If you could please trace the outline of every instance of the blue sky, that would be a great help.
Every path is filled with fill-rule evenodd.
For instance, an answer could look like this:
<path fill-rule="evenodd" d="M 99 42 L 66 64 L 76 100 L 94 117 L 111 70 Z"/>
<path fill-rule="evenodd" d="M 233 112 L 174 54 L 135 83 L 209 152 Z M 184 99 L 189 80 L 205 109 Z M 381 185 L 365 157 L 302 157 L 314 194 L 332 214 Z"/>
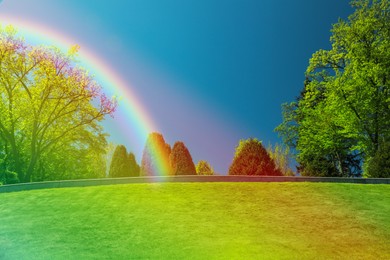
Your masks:
<path fill-rule="evenodd" d="M 119 75 L 131 83 L 137 96 L 167 141 L 172 145 L 177 140 L 184 141 L 196 162 L 201 159 L 208 160 L 219 173 L 226 173 L 234 154 L 234 149 L 240 139 L 255 137 L 267 144 L 281 141 L 273 130 L 281 121 L 281 104 L 294 100 L 303 86 L 304 74 L 309 58 L 317 49 L 330 49 L 329 41 L 331 25 L 337 22 L 339 17 L 346 18 L 352 11 L 348 0 L 281 0 L 277 1 L 243 0 L 186 0 L 121 0 L 111 1 L 89 0 L 3 0 L 0 5 L 0 16 L 7 15 L 46 24 L 58 32 L 70 35 L 77 41 L 88 43 Z M 125 144 L 140 160 L 143 140 L 132 143 L 129 136 L 108 124 L 107 129 L 112 135 L 111 140 Z"/>

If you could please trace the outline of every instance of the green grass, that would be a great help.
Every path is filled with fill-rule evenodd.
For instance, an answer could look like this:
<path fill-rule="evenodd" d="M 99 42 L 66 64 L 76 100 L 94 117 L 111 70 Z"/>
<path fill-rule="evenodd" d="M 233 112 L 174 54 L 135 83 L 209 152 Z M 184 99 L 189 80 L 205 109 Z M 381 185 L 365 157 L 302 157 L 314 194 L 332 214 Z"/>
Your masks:
<path fill-rule="evenodd" d="M 390 185 L 326 184 L 322 183 L 156 183 L 39 190 L 0 194 L 0 259 L 199 259 L 327 259 L 331 258 L 346 259 L 390 259 Z"/>

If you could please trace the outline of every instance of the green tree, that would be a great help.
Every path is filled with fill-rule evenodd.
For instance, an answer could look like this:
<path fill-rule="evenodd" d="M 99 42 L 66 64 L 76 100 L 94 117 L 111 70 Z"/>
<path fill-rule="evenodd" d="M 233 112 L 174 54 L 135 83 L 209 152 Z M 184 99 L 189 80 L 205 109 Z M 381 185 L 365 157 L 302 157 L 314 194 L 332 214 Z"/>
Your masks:
<path fill-rule="evenodd" d="M 214 170 L 208 162 L 203 160 L 200 160 L 196 166 L 196 171 L 197 175 L 214 175 Z"/>
<path fill-rule="evenodd" d="M 279 176 L 283 174 L 277 169 L 275 164 L 260 141 L 256 139 L 251 138 L 249 139 L 240 141 L 236 149 L 235 155 L 232 163 L 229 169 L 229 175 L 262 175 Z"/>
<path fill-rule="evenodd" d="M 286 147 L 277 143 L 273 146 L 270 143 L 268 147 L 267 146 L 267 151 L 270 157 L 275 163 L 276 167 L 283 175 L 288 176 L 293 176 L 295 175 L 293 171 L 290 167 L 290 161 L 292 156 L 290 152 L 290 148 L 288 146 Z"/>
<path fill-rule="evenodd" d="M 87 144 L 82 139 L 74 140 L 74 136 L 80 137 L 79 133 L 88 133 L 88 138 L 97 139 L 102 138 L 102 130 L 98 124 L 105 116 L 114 112 L 116 103 L 107 98 L 101 91 L 100 86 L 83 69 L 76 67 L 75 63 L 78 47 L 74 45 L 66 55 L 54 47 L 32 46 L 26 44 L 23 39 L 17 37 L 15 29 L 10 26 L 0 28 L 0 142 L 7 154 L 7 167 L 10 171 L 17 172 L 20 182 L 29 182 L 34 179 L 39 167 L 44 167 L 50 163 L 50 158 L 70 156 L 61 152 L 65 151 L 83 149 Z M 53 149 L 60 146 L 63 150 Z"/>
<path fill-rule="evenodd" d="M 0 185 L 7 184 L 12 184 L 19 183 L 19 180 L 17 176 L 17 173 L 6 170 L 4 171 L 0 171 Z"/>
<path fill-rule="evenodd" d="M 46 153 L 42 155 L 37 163 L 35 173 L 32 177 L 32 181 L 56 180 L 69 179 L 77 179 L 100 178 L 105 177 L 106 168 L 105 157 L 107 144 L 105 134 L 99 137 L 91 134 L 92 138 L 89 137 L 90 133 L 80 131 L 73 135 L 63 139 L 51 147 Z"/>
<path fill-rule="evenodd" d="M 113 178 L 118 177 L 123 177 L 136 176 L 136 174 L 133 163 L 135 162 L 135 159 L 133 154 L 128 155 L 127 152 L 126 147 L 122 145 L 118 145 L 115 150 L 112 159 L 110 167 L 109 176 L 109 177 Z M 131 157 L 133 157 L 134 161 L 134 162 L 131 161 Z"/>
<path fill-rule="evenodd" d="M 140 166 L 137 164 L 135 156 L 131 151 L 128 155 L 128 160 L 130 165 L 129 172 L 129 176 L 133 177 L 140 176 Z"/>
<path fill-rule="evenodd" d="M 356 11 L 349 17 L 347 21 L 341 20 L 333 26 L 331 40 L 332 46 L 331 50 L 320 50 L 313 54 L 306 72 L 307 77 L 304 90 L 296 103 L 284 106 L 287 108 L 293 107 L 295 111 L 285 110 L 284 121 L 278 128 L 280 134 L 284 136 L 285 143 L 289 140 L 295 140 L 298 161 L 304 169 L 306 165 L 313 166 L 320 166 L 318 172 L 322 171 L 325 175 L 348 176 L 361 173 L 361 162 L 368 161 L 377 153 L 380 143 L 389 142 L 390 136 L 390 92 L 389 88 L 390 60 L 390 2 L 386 0 L 377 1 L 357 0 L 351 2 Z"/>
<path fill-rule="evenodd" d="M 154 176 L 173 175 L 170 168 L 169 157 L 171 153 L 171 149 L 170 145 L 166 143 L 164 137 L 159 133 L 154 132 L 149 135 L 146 142 L 142 157 L 140 175 L 143 176 Z"/>
<path fill-rule="evenodd" d="M 189 151 L 183 142 L 176 142 L 173 147 L 170 156 L 170 164 L 171 170 L 173 175 L 196 175 L 196 170 L 191 155 Z"/>

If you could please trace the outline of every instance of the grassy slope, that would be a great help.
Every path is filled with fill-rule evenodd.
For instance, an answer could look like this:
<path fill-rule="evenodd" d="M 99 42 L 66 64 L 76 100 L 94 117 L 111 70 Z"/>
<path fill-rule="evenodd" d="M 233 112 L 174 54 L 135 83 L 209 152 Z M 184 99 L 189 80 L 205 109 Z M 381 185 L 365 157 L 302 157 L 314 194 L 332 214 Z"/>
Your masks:
<path fill-rule="evenodd" d="M 390 185 L 371 185 L 304 183 L 167 183 L 163 184 L 141 184 L 41 190 L 0 194 L 0 259 L 21 259 L 25 258 L 52 259 L 96 258 L 127 259 L 131 258 L 178 259 L 226 259 L 283 258 L 294 259 L 315 258 L 319 259 L 336 258 L 390 258 Z"/>

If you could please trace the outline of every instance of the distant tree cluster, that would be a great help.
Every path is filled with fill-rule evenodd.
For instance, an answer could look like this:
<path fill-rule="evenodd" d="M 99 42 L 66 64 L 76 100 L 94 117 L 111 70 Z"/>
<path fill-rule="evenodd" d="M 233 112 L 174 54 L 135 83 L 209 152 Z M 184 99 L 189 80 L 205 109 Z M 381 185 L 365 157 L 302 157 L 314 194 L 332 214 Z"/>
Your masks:
<path fill-rule="evenodd" d="M 149 176 L 164 176 L 187 175 L 215 175 L 214 168 L 206 161 L 200 160 L 195 167 L 192 157 L 188 149 L 183 142 L 179 141 L 174 144 L 173 149 L 165 141 L 163 135 L 159 133 L 151 133 L 148 137 L 144 149 L 140 168 L 138 166 L 132 153 L 128 155 L 126 149 L 123 145 L 117 146 L 111 164 L 109 177 Z M 288 159 L 289 153 L 288 149 L 283 149 L 280 145 L 276 145 L 274 149 L 270 148 L 270 152 L 267 151 L 259 140 L 251 138 L 246 140 L 241 140 L 238 146 L 232 163 L 229 169 L 229 175 L 264 175 L 271 176 L 294 175 L 288 165 L 289 161 Z"/>
<path fill-rule="evenodd" d="M 331 38 L 332 48 L 328 50 L 320 50 L 313 54 L 306 72 L 306 78 L 303 89 L 296 101 L 283 105 L 283 122 L 276 129 L 283 138 L 284 142 L 295 151 L 300 175 L 319 176 L 361 176 L 363 172 L 367 177 L 390 177 L 389 169 L 390 165 L 389 153 L 390 131 L 390 0 L 356 0 L 351 2 L 356 11 L 346 20 L 341 20 L 333 25 Z"/>
<path fill-rule="evenodd" d="M 136 161 L 135 157 L 133 153 L 127 153 L 126 147 L 122 145 L 118 145 L 116 148 L 114 153 L 112 159 L 109 172 L 109 177 L 113 178 L 116 177 L 130 177 L 139 176 L 140 172 L 140 168 Z"/>
<path fill-rule="evenodd" d="M 119 177 L 142 176 L 163 176 L 186 175 L 196 175 L 197 173 L 192 157 L 188 149 L 183 142 L 179 141 L 174 144 L 173 148 L 165 142 L 163 135 L 159 133 L 151 133 L 148 137 L 144 148 L 141 162 L 141 166 L 138 166 L 133 153 L 127 154 L 126 148 L 122 145 L 117 146 L 112 158 L 110 169 L 109 177 Z"/>

